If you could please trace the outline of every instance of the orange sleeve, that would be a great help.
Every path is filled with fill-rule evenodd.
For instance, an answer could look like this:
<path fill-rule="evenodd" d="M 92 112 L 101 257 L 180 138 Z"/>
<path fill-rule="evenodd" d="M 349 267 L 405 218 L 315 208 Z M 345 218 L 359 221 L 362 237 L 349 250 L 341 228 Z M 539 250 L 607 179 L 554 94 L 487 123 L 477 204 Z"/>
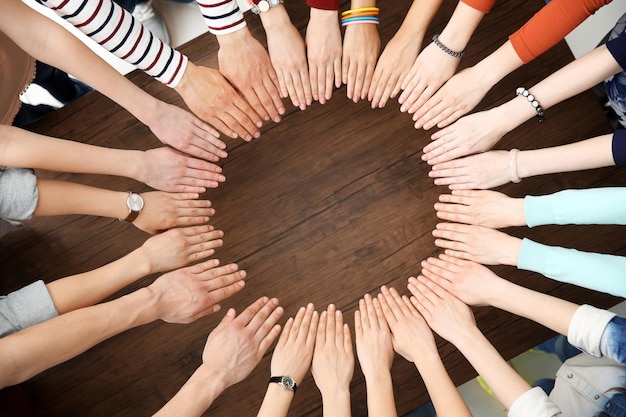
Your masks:
<path fill-rule="evenodd" d="M 525 24 L 517 31 L 509 37 L 513 47 L 522 61 L 527 63 L 543 53 L 560 41 L 575 28 L 601 7 L 611 2 L 611 0 L 552 0 L 539 11 Z"/>
<path fill-rule="evenodd" d="M 479 11 L 488 14 L 495 2 L 495 0 L 461 0 L 462 2 L 475 9 Z"/>

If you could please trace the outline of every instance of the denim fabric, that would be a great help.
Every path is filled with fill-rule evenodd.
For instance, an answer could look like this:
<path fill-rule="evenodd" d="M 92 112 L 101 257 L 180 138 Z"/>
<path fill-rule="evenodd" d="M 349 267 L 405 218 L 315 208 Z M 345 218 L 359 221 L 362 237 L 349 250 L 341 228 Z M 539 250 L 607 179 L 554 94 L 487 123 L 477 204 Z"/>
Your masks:
<path fill-rule="evenodd" d="M 608 403 L 604 406 L 604 410 L 598 413 L 595 417 L 626 417 L 626 394 L 618 393 L 612 397 Z"/>
<path fill-rule="evenodd" d="M 608 78 L 604 82 L 606 92 L 609 102 L 617 117 L 620 124 L 624 127 L 626 127 L 626 71 L 625 71 Z M 626 13 L 617 22 L 609 36 L 609 40 L 613 40 L 626 31 Z"/>
<path fill-rule="evenodd" d="M 608 324 L 603 334 L 601 342 L 601 349 L 604 355 L 619 363 L 626 365 L 626 318 L 616 316 Z"/>

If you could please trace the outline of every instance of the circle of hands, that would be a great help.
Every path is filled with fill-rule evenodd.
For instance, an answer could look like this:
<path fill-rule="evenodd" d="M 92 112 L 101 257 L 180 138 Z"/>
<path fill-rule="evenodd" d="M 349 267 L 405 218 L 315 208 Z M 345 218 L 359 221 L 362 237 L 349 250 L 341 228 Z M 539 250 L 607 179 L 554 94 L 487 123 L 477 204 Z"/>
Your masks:
<path fill-rule="evenodd" d="M 487 89 L 481 89 L 472 67 L 455 74 L 459 61 L 430 43 L 420 52 L 421 39 L 408 38 L 398 31 L 379 57 L 380 39 L 375 25 L 348 25 L 342 42 L 336 11 L 312 10 L 304 41 L 285 15 L 280 30 L 267 32 L 268 53 L 246 29 L 220 42 L 219 71 L 189 64 L 188 72 L 177 90 L 198 119 L 180 113 L 179 117 L 161 118 L 161 125 L 149 127 L 165 143 L 175 147 L 144 152 L 145 166 L 143 182 L 166 192 L 145 193 L 146 207 L 134 224 L 149 233 L 175 228 L 149 239 L 142 248 L 151 252 L 152 271 L 171 270 L 210 256 L 222 243 L 223 233 L 205 225 L 214 213 L 208 201 L 196 200 L 208 188 L 215 188 L 226 179 L 216 162 L 227 156 L 225 143 L 219 139 L 218 130 L 230 137 L 248 141 L 259 137 L 264 121 L 280 122 L 286 110 L 281 100 L 288 97 L 294 106 L 304 111 L 314 101 L 324 104 L 332 98 L 333 89 L 345 84 L 348 98 L 355 102 L 367 99 L 373 109 L 384 107 L 397 97 L 401 112 L 412 113 L 415 129 L 441 128 L 424 149 L 423 160 L 433 167 L 430 175 L 437 185 L 448 185 L 453 193 L 442 195 L 434 210 L 443 221 L 434 229 L 435 244 L 445 250 L 440 256 L 423 261 L 421 275 L 407 279 L 408 295 L 402 295 L 394 288 L 382 287 L 376 296 L 364 295 L 354 316 L 356 355 L 366 380 L 389 374 L 395 352 L 412 363 L 440 360 L 432 331 L 454 344 L 476 323 L 469 305 L 487 305 L 499 278 L 481 264 L 516 264 L 521 241 L 494 229 L 524 224 L 523 201 L 492 191 L 474 191 L 506 183 L 509 177 L 508 153 L 500 151 L 484 153 L 506 133 L 506 129 L 485 121 L 494 121 L 493 110 L 461 117 L 481 101 Z M 202 364 L 223 376 L 229 386 L 246 378 L 277 338 L 271 362 L 271 375 L 289 375 L 300 385 L 309 369 L 323 397 L 348 392 L 355 364 L 351 332 L 342 314 L 332 303 L 320 315 L 311 303 L 301 309 L 281 327 L 278 322 L 284 312 L 277 299 L 262 297 L 238 315 L 232 308 L 206 340 Z M 163 275 L 151 286 L 153 291 L 170 294 L 160 318 L 167 321 L 186 322 L 220 310 L 220 302 L 243 288 L 245 275 L 235 264 L 220 266 L 218 261 L 210 260 Z M 171 125 L 184 115 L 183 135 L 172 135 Z M 170 309 L 174 305 L 188 305 L 182 309 Z"/>

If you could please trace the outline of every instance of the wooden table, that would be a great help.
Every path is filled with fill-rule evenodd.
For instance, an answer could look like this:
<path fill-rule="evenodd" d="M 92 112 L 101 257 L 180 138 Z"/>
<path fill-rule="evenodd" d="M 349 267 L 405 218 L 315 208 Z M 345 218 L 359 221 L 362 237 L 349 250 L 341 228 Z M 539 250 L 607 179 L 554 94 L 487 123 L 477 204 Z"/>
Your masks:
<path fill-rule="evenodd" d="M 281 123 L 264 126 L 262 138 L 249 143 L 229 140 L 229 157 L 221 163 L 228 182 L 202 196 L 211 200 L 217 212 L 211 223 L 225 232 L 225 245 L 215 254 L 223 263 L 236 262 L 248 272 L 247 287 L 222 305 L 241 310 L 262 294 L 279 298 L 286 311 L 284 319 L 296 313 L 298 307 L 312 301 L 320 311 L 333 302 L 343 311 L 351 328 L 358 299 L 367 292 L 375 293 L 383 283 L 406 293 L 406 278 L 419 273 L 421 260 L 438 253 L 430 233 L 437 222 L 433 205 L 445 188 L 434 186 L 427 174 L 430 168 L 419 158 L 431 132 L 415 131 L 410 116 L 400 113 L 394 100 L 383 110 L 370 110 L 368 102 L 351 103 L 341 87 L 326 105 L 316 103 L 304 112 L 291 107 Z M 197 367 L 206 336 L 221 318 L 221 313 L 185 326 L 153 323 L 112 338 L 75 359 L 54 368 L 24 383 L 36 415 L 90 416 L 136 416 L 152 414 L 172 396 Z M 101 266 L 133 250 L 148 237 L 133 227 L 113 220 L 76 216 L 34 220 L 0 240 L 0 292 L 7 293 L 41 277 L 48 281 Z M 33 131 L 103 146 L 149 149 L 159 145 L 148 129 L 100 94 L 94 92 L 35 124 Z M 543 125 L 531 120 L 505 137 L 497 147 L 529 149 L 566 143 L 609 132 L 610 127 L 591 91 L 548 110 Z M 593 251 L 626 255 L 624 228 L 609 226 L 514 228 L 507 232 L 542 242 Z M 497 48 L 504 39 L 540 8 L 543 2 L 503 0 L 482 20 L 461 66 L 470 66 Z M 481 308 L 474 310 L 480 327 L 506 359 L 515 356 L 551 335 L 546 329 L 498 310 Z M 548 193 L 558 190 L 622 184 L 615 168 L 586 172 L 538 177 L 500 188 L 511 196 Z M 213 405 L 207 415 L 255 415 L 263 397 L 269 374 L 270 351 L 247 380 L 227 390 Z M 530 86 L 573 59 L 563 42 L 548 53 L 500 82 L 478 107 L 487 108 L 511 98 L 517 85 Z M 493 269 L 508 279 L 570 300 L 607 307 L 618 302 L 613 297 L 563 284 L 506 266 Z M 423 384 L 413 365 L 397 357 L 392 368 L 398 413 L 405 413 L 428 400 Z M 321 398 L 309 373 L 290 409 L 290 416 L 321 415 Z M 65 179 L 118 190 L 144 191 L 148 188 L 131 180 L 113 177 L 41 173 L 45 177 Z M 398 0 L 382 4 L 380 32 L 384 46 L 398 27 L 411 1 Z M 456 385 L 476 375 L 454 347 L 438 338 L 441 355 Z M 216 42 L 207 34 L 181 48 L 196 63 L 216 67 Z M 176 93 L 139 72 L 129 78 L 162 100 L 183 105 Z M 364 379 L 357 364 L 352 384 L 352 406 L 355 417 L 366 413 Z M 303 1 L 286 4 L 295 25 L 304 33 L 308 15 Z M 442 29 L 456 3 L 444 3 L 425 39 Z M 256 17 L 246 16 L 257 39 L 265 39 Z M 148 277 L 124 290 L 123 294 L 150 283 L 154 277 Z"/>

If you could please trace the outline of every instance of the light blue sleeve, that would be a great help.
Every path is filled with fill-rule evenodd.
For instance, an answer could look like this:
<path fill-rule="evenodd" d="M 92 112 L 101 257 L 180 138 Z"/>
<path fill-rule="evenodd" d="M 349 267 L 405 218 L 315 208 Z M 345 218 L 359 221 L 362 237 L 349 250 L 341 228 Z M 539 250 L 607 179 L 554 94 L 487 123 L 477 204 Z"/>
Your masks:
<path fill-rule="evenodd" d="M 529 227 L 550 224 L 562 225 L 567 224 L 607 224 L 626 225 L 626 187 L 609 187 L 579 190 L 567 190 L 544 196 L 527 196 L 524 201 L 526 222 Z"/>
<path fill-rule="evenodd" d="M 549 278 L 622 297 L 626 297 L 626 258 L 618 256 L 585 252 L 572 249 L 542 245 L 524 237 L 518 259 L 518 268 L 539 273 Z"/>

